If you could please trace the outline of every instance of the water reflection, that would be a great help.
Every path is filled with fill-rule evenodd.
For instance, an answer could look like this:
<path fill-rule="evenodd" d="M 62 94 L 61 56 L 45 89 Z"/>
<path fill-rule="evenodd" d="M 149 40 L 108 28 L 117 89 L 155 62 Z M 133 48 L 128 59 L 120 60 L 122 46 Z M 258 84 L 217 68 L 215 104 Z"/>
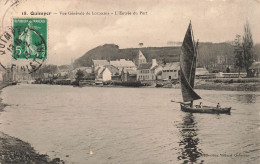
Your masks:
<path fill-rule="evenodd" d="M 182 138 L 179 143 L 180 149 L 181 152 L 179 153 L 178 160 L 180 160 L 184 162 L 182 163 L 187 163 L 192 162 L 196 163 L 199 158 L 202 154 L 202 150 L 198 148 L 199 140 L 199 139 L 197 136 L 197 131 L 198 131 L 197 127 L 197 123 L 194 119 L 194 116 L 190 113 L 186 113 L 186 114 L 183 118 L 182 122 L 178 125 L 178 128 L 180 132 Z M 203 161 L 199 162 L 202 163 L 203 163 Z"/>

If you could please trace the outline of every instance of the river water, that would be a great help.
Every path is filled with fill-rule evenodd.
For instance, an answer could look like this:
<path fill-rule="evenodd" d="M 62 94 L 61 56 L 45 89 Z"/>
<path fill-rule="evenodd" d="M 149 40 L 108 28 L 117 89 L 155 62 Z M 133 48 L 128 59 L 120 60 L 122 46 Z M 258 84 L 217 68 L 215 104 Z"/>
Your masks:
<path fill-rule="evenodd" d="M 0 131 L 28 142 L 40 153 L 47 154 L 52 158 L 59 157 L 68 163 L 91 164 L 122 163 L 126 164 L 141 163 L 149 164 L 168 163 L 252 163 L 260 163 L 260 92 L 213 91 L 199 90 L 198 93 L 206 100 L 202 103 L 215 104 L 219 101 L 222 106 L 232 106 L 231 115 L 223 114 L 191 114 L 180 111 L 180 105 L 169 101 L 173 99 L 181 102 L 180 89 L 154 88 L 114 88 L 90 87 L 80 88 L 68 86 L 34 85 L 18 85 L 5 88 L 0 95 L 4 103 L 8 104 L 4 112 L 0 113 Z"/>

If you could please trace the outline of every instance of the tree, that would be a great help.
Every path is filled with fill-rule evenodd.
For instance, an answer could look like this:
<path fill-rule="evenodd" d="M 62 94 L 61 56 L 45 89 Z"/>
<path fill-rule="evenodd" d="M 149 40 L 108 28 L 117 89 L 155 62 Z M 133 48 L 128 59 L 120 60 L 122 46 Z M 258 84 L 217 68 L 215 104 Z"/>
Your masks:
<path fill-rule="evenodd" d="M 253 61 L 253 51 L 252 53 L 253 42 L 252 35 L 248 21 L 247 21 L 244 27 L 244 33 L 242 46 L 243 48 L 243 55 L 244 65 L 247 72 L 247 77 L 249 74 L 249 67 L 252 65 Z"/>
<path fill-rule="evenodd" d="M 143 43 L 139 43 L 139 44 L 140 49 L 143 45 Z"/>
<path fill-rule="evenodd" d="M 244 66 L 243 50 L 243 49 L 240 37 L 241 37 L 240 35 L 236 35 L 234 48 L 235 50 L 234 49 L 235 57 L 235 68 L 236 66 L 238 68 L 239 76 L 242 69 Z"/>
<path fill-rule="evenodd" d="M 79 85 L 79 81 L 83 79 L 84 75 L 84 72 L 83 71 L 79 69 L 76 73 L 76 84 Z"/>

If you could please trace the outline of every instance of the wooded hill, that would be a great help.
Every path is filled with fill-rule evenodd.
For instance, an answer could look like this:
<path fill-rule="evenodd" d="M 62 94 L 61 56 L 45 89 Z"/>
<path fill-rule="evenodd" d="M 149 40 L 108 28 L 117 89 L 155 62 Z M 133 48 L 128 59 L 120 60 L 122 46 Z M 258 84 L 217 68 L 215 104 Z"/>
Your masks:
<path fill-rule="evenodd" d="M 107 60 L 126 59 L 133 60 L 137 54 L 140 49 L 144 55 L 147 59 L 149 61 L 155 57 L 159 63 L 175 62 L 179 60 L 179 56 L 181 51 L 181 47 L 153 47 L 133 48 L 119 49 L 119 46 L 112 44 L 104 44 L 106 45 L 99 46 L 86 52 L 84 55 L 75 60 L 74 64 L 74 68 L 78 67 L 87 66 L 92 66 L 92 59 L 101 60 Z M 233 65 L 234 61 L 234 48 L 231 44 L 227 43 L 200 43 L 199 45 L 198 66 L 204 66 L 209 67 L 217 63 L 217 56 L 223 56 L 226 58 L 225 64 L 229 65 Z M 260 59 L 260 43 L 254 46 L 254 52 L 256 60 Z"/>

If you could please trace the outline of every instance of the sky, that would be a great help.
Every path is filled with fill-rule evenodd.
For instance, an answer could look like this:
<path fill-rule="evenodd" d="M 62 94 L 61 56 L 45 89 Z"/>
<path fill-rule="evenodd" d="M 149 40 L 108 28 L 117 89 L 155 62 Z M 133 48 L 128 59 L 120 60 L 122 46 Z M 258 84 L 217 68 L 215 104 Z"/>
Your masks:
<path fill-rule="evenodd" d="M 131 0 L 127 1 L 117 0 L 59 0 L 54 1 L 48 0 L 41 0 L 37 1 L 29 0 L 21 0 L 20 4 L 8 11 L 5 15 L 5 24 L 8 24 L 8 20 L 15 17 L 45 17 L 48 21 L 48 58 L 47 63 L 60 65 L 65 64 L 70 64 L 72 59 L 75 59 L 81 56 L 89 50 L 98 46 L 111 43 L 119 45 L 120 48 L 127 48 L 138 47 L 138 43 L 144 43 L 143 47 L 155 47 L 170 46 L 166 43 L 170 41 L 177 42 L 182 42 L 190 20 L 191 20 L 195 39 L 201 42 L 222 42 L 234 40 L 236 34 L 243 35 L 243 27 L 248 19 L 255 43 L 260 43 L 260 0 Z M 137 12 L 138 15 L 66 15 L 60 15 L 60 12 L 93 12 L 103 12 L 116 13 L 114 11 Z M 31 12 L 52 12 L 52 15 L 42 16 L 22 15 L 22 11 Z M 147 12 L 147 15 L 140 15 L 140 11 Z"/>

